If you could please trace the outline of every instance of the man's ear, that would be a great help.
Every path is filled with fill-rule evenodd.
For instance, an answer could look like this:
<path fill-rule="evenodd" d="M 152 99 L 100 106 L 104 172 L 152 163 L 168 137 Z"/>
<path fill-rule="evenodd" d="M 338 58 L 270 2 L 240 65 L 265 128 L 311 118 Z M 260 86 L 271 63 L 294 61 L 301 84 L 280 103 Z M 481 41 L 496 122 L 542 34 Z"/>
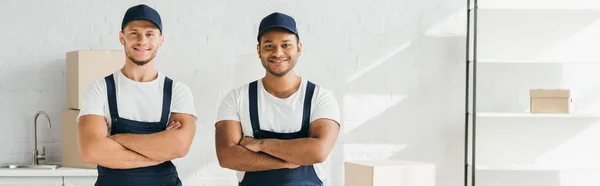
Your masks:
<path fill-rule="evenodd" d="M 122 45 L 126 44 L 124 42 L 124 37 L 123 39 L 124 35 L 123 31 L 120 31 L 119 34 L 119 40 Z"/>
<path fill-rule="evenodd" d="M 260 43 L 256 45 L 257 54 L 260 59 Z"/>
<path fill-rule="evenodd" d="M 303 50 L 302 44 L 303 43 L 299 41 L 298 44 L 297 50 L 298 54 L 299 57 L 301 55 Z"/>
<path fill-rule="evenodd" d="M 164 35 L 161 33 L 159 37 L 160 38 L 159 41 L 158 46 L 161 47 L 164 41 Z"/>

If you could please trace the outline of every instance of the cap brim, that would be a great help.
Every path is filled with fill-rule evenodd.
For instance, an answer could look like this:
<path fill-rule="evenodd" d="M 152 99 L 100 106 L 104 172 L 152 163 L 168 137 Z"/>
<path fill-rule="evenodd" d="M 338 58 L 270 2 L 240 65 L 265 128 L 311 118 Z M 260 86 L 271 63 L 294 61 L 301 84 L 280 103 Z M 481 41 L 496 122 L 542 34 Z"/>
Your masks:
<path fill-rule="evenodd" d="M 274 25 L 267 27 L 262 30 L 262 31 L 258 33 L 258 37 L 257 38 L 259 41 L 260 43 L 260 36 L 261 36 L 267 31 L 275 28 L 279 28 L 284 29 L 296 35 L 297 37 L 298 35 L 298 33 L 294 32 L 293 29 L 290 28 L 286 26 L 282 25 Z"/>
<path fill-rule="evenodd" d="M 159 24 L 155 22 L 155 21 L 150 18 L 146 17 L 136 17 L 138 18 L 134 18 L 125 23 L 122 29 L 126 26 L 131 22 L 138 20 L 143 20 L 148 21 L 155 25 L 157 28 L 158 29 L 162 32 L 162 28 L 158 26 L 160 25 Z"/>

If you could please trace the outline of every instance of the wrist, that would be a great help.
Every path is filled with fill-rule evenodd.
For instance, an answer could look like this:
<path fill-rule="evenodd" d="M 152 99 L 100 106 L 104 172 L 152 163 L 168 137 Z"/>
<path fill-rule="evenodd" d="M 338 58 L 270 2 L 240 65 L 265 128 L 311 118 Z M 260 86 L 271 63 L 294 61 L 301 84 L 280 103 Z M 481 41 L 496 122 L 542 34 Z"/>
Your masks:
<path fill-rule="evenodd" d="M 108 138 L 112 139 L 113 141 L 117 141 L 118 139 L 121 135 L 119 134 L 116 134 L 108 136 Z"/>
<path fill-rule="evenodd" d="M 122 145 L 123 146 L 125 146 L 126 142 L 130 142 L 130 140 L 128 140 L 128 138 L 127 134 L 117 134 L 109 136 L 109 138 L 118 143 Z"/>
<path fill-rule="evenodd" d="M 258 149 L 259 147 L 258 151 L 260 152 L 264 152 L 263 151 L 266 147 L 265 142 L 266 144 L 266 140 L 264 139 L 257 139 L 258 143 Z"/>

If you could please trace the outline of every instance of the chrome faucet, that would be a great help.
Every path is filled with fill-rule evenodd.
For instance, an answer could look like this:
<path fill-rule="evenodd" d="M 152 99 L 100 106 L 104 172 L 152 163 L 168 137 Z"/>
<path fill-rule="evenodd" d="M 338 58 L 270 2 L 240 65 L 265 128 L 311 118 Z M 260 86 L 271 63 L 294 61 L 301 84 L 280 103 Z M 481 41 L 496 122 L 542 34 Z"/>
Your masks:
<path fill-rule="evenodd" d="M 46 113 L 42 111 L 38 111 L 35 116 L 34 121 L 34 136 L 33 134 L 34 140 L 33 160 L 33 165 L 37 165 L 39 164 L 38 161 L 41 160 L 45 160 L 46 158 L 45 151 L 45 147 L 42 147 L 42 153 L 38 154 L 37 134 L 37 121 L 39 116 L 42 115 L 46 118 L 48 125 L 49 128 L 51 128 L 51 122 L 49 117 Z"/>

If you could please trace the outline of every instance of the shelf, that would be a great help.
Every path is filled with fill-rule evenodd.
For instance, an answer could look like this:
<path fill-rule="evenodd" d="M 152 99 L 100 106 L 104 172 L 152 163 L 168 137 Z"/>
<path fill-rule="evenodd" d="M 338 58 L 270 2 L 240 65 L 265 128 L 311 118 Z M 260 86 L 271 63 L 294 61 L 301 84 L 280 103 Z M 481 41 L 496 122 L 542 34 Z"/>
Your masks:
<path fill-rule="evenodd" d="M 545 7 L 483 7 L 480 5 L 478 9 L 478 11 L 482 11 L 491 10 L 496 11 L 500 10 L 500 11 L 504 10 L 527 11 L 541 11 L 539 10 L 546 11 L 600 11 L 600 7 L 596 6 L 587 8 L 586 7 L 572 6 L 568 6 L 563 8 L 551 6 Z M 470 11 L 474 10 L 471 6 Z"/>
<path fill-rule="evenodd" d="M 591 171 L 600 172 L 600 166 L 593 166 L 589 165 L 583 166 L 573 166 L 541 165 L 496 165 L 492 166 L 488 165 L 476 165 L 476 170 L 481 171 Z"/>
<path fill-rule="evenodd" d="M 484 63 L 495 63 L 516 64 L 554 64 L 575 65 L 600 65 L 600 61 L 579 61 L 581 62 L 575 61 L 555 61 L 535 60 L 510 60 L 490 59 L 481 59 L 477 60 L 478 65 L 479 64 Z M 473 60 L 469 60 L 469 63 L 473 63 Z"/>
<path fill-rule="evenodd" d="M 476 116 L 481 118 L 485 117 L 486 118 L 599 118 L 600 120 L 600 114 L 588 113 L 584 113 L 562 114 L 547 114 L 529 113 L 525 112 L 519 113 L 513 113 L 493 112 L 477 112 Z"/>
<path fill-rule="evenodd" d="M 548 0 L 540 1 L 523 0 L 515 1 L 506 1 L 496 0 L 496 3 L 492 0 L 485 1 L 478 1 L 478 10 L 535 10 L 600 10 L 600 1 L 591 1 L 593 0 L 585 1 L 573 1 L 553 2 Z M 474 9 L 474 3 L 471 3 L 470 9 Z"/>

